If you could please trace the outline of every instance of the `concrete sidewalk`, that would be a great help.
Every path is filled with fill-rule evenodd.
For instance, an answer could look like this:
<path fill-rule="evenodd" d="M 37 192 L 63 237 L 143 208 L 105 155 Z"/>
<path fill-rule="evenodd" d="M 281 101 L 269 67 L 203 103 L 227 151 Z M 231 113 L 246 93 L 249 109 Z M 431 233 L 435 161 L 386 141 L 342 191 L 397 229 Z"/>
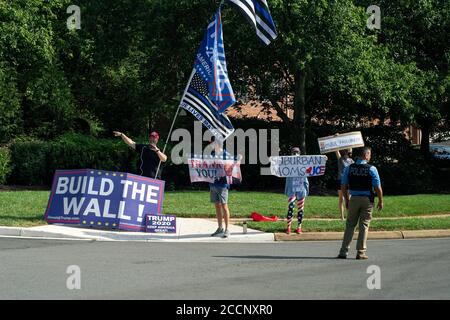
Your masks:
<path fill-rule="evenodd" d="M 343 232 L 307 232 L 299 235 L 294 233 L 288 235 L 284 233 L 266 233 L 261 231 L 250 229 L 244 235 L 242 226 L 230 225 L 229 229 L 231 233 L 230 237 L 226 239 L 218 237 L 212 237 L 209 235 L 217 229 L 217 222 L 212 219 L 188 218 L 177 218 L 177 234 L 161 234 L 138 232 L 132 232 L 100 230 L 77 226 L 47 225 L 27 228 L 21 227 L 0 227 L 0 237 L 46 238 L 103 241 L 131 241 L 154 242 L 208 242 L 231 243 L 250 243 L 284 241 L 321 241 L 342 240 L 343 236 Z M 369 231 L 369 239 L 406 239 L 429 238 L 437 238 L 450 237 L 450 230 L 414 230 L 409 231 Z M 357 238 L 358 233 L 356 231 L 353 239 Z"/>
<path fill-rule="evenodd" d="M 0 236 L 20 237 L 43 238 L 80 239 L 102 241 L 147 241 L 184 242 L 242 242 L 246 243 L 261 242 L 274 242 L 274 233 L 265 233 L 261 231 L 250 229 L 244 235 L 242 226 L 230 225 L 229 228 L 231 234 L 229 238 L 213 237 L 209 236 L 217 229 L 217 222 L 205 219 L 191 218 L 177 218 L 177 234 L 160 234 L 140 232 L 132 232 L 101 230 L 75 226 L 49 225 L 28 228 L 10 227 L 0 227 Z"/>

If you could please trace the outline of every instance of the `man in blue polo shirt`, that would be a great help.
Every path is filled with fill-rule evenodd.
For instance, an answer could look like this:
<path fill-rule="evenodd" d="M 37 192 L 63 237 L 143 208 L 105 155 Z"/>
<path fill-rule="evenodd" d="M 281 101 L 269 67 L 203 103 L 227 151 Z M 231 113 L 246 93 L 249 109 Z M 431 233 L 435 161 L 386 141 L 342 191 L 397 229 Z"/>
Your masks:
<path fill-rule="evenodd" d="M 338 258 L 345 259 L 347 255 L 354 233 L 355 228 L 359 220 L 359 233 L 357 243 L 357 254 L 356 259 L 368 260 L 366 253 L 367 247 L 367 239 L 374 203 L 374 189 L 378 197 L 378 203 L 377 207 L 380 211 L 383 207 L 383 194 L 379 175 L 376 168 L 368 163 L 371 158 L 371 148 L 365 147 L 357 150 L 357 161 L 344 169 L 341 180 L 341 190 L 344 197 L 346 206 L 348 210 L 348 215 L 346 223 L 346 227 L 342 244 Z"/>

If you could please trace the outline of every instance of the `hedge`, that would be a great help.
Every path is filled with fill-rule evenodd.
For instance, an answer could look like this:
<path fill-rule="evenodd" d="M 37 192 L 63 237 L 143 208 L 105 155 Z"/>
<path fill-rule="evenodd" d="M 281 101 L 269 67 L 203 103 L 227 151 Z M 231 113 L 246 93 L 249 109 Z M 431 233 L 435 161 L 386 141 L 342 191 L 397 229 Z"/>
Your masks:
<path fill-rule="evenodd" d="M 56 169 L 72 169 L 85 168 L 136 173 L 136 164 L 138 160 L 136 153 L 119 139 L 102 139 L 76 134 L 67 134 L 54 141 L 19 140 L 11 143 L 9 152 L 4 148 L 0 149 L 0 182 L 6 179 L 9 184 L 32 185 L 51 185 L 53 174 Z M 398 127 L 376 127 L 362 129 L 366 144 L 373 148 L 373 155 L 371 163 L 378 167 L 384 191 L 390 194 L 408 194 L 432 192 L 450 192 L 450 170 L 449 161 L 444 161 L 425 160 L 416 146 L 411 146 Z M 244 190 L 283 190 L 285 180 L 277 177 L 260 175 L 260 165 L 242 164 L 243 184 L 237 188 Z M 166 190 L 187 189 L 204 189 L 205 184 L 191 184 L 188 171 L 187 165 L 174 165 L 170 160 L 163 168 L 163 178 L 166 182 Z M 311 190 L 313 194 L 322 194 L 334 192 L 336 188 L 335 183 L 337 172 L 337 160 L 335 154 L 328 154 L 328 158 L 325 176 L 310 179 Z M 310 130 L 307 136 L 309 154 L 318 154 L 317 136 Z M 333 127 L 322 127 L 313 130 L 322 136 L 335 133 Z M 281 154 L 285 154 L 291 145 L 286 143 L 280 146 Z M 173 145 L 169 145 L 165 153 L 169 155 Z M 285 136 L 286 132 L 280 131 L 280 137 Z M 7 163 L 12 163 L 10 168 Z"/>
<path fill-rule="evenodd" d="M 4 184 L 7 180 L 11 171 L 11 161 L 10 152 L 8 148 L 0 148 L 0 184 Z"/>
<path fill-rule="evenodd" d="M 56 140 L 47 142 L 31 140 L 27 141 L 22 140 L 13 142 L 10 147 L 12 162 L 12 173 L 7 182 L 11 184 L 30 185 L 51 185 L 53 175 L 56 169 L 70 169 L 89 168 L 113 171 L 132 172 L 135 170 L 134 152 L 122 142 L 118 140 L 104 139 L 98 139 L 93 137 L 74 134 L 69 134 L 63 136 Z"/>

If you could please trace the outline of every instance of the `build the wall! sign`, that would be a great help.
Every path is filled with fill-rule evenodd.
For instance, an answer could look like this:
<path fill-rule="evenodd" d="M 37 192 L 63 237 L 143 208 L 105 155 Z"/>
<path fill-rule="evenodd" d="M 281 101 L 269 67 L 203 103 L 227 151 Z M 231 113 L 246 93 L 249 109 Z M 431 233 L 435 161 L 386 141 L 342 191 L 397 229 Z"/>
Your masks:
<path fill-rule="evenodd" d="M 55 223 L 88 226 L 99 228 L 108 228 L 133 231 L 146 231 L 146 216 L 150 214 L 161 214 L 164 191 L 164 181 L 144 177 L 127 173 L 103 171 L 87 169 L 79 170 L 59 170 L 55 172 L 52 189 L 44 219 L 49 223 Z"/>

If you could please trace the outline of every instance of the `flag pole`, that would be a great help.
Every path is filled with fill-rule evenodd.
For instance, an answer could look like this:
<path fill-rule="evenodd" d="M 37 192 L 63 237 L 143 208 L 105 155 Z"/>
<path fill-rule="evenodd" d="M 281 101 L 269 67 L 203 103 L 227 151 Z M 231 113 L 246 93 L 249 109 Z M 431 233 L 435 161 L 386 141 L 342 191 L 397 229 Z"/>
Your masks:
<path fill-rule="evenodd" d="M 186 94 L 192 79 L 195 73 L 195 68 L 193 68 L 189 79 L 186 86 L 182 97 L 177 109 L 170 128 L 169 133 L 166 139 L 164 147 L 162 153 L 165 153 L 166 148 L 172 132 L 175 122 L 180 110 L 182 102 Z M 158 165 L 155 177 L 155 179 L 157 178 L 160 168 L 161 164 L 161 160 L 160 160 Z"/>

